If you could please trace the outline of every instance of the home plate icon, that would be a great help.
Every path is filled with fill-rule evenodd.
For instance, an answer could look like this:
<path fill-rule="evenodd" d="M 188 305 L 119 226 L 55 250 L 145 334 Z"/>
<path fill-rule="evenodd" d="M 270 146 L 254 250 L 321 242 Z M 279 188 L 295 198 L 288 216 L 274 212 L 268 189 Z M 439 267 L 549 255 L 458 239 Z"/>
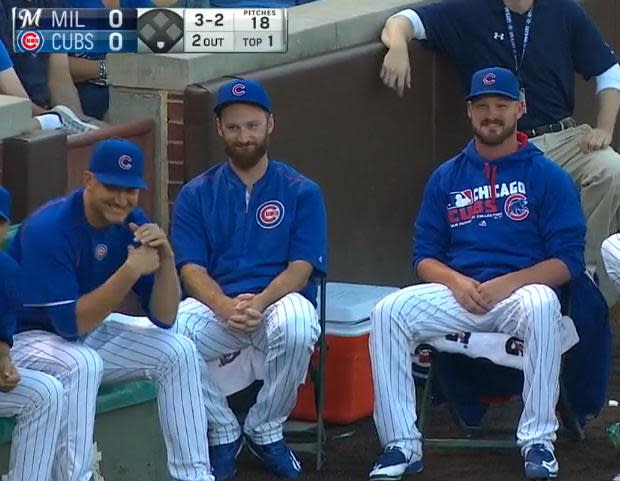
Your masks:
<path fill-rule="evenodd" d="M 175 10 L 167 9 L 138 9 L 138 18 L 137 25 L 139 42 L 138 43 L 138 51 L 150 53 L 179 53 L 183 51 L 183 44 L 181 41 L 184 31 L 184 20 L 182 16 L 183 10 L 179 9 Z"/>

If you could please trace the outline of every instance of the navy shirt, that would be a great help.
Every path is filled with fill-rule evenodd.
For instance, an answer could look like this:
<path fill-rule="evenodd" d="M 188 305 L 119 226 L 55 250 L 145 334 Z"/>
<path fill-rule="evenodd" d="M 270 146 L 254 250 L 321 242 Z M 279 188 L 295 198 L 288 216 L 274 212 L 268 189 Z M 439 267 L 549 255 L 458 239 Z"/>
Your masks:
<path fill-rule="evenodd" d="M 580 276 L 584 271 L 585 222 L 576 185 L 566 173 L 532 144 L 521 138 L 522 148 L 513 154 L 489 162 L 478 155 L 473 141 L 459 154 L 441 165 L 432 175 L 425 189 L 423 200 L 415 225 L 414 248 L 414 268 L 425 258 L 433 258 L 461 273 L 482 282 L 532 266 L 547 259 L 556 258 L 565 263 L 573 278 Z"/>
<path fill-rule="evenodd" d="M 50 103 L 50 95 L 47 82 L 48 76 L 49 54 L 33 54 L 27 53 L 15 54 L 11 54 L 15 70 L 31 100 L 36 104 L 43 107 L 48 107 Z M 64 7 L 64 0 L 31 0 L 27 2 L 23 0 L 1 0 L 0 5 L 0 31 L 5 45 L 12 46 L 12 9 L 13 7 L 42 8 L 60 8 Z M 12 47 L 8 50 L 12 51 Z"/>
<path fill-rule="evenodd" d="M 325 273 L 327 268 L 326 212 L 322 194 L 318 185 L 283 163 L 270 159 L 265 175 L 253 186 L 250 196 L 246 198 L 246 187 L 227 162 L 217 165 L 184 186 L 176 200 L 172 226 L 172 238 L 178 269 L 189 262 L 204 267 L 228 297 L 243 293 L 258 293 L 265 289 L 271 281 L 287 268 L 289 262 L 299 260 L 308 261 L 317 272 Z M 310 280 L 301 293 L 315 305 L 317 289 L 315 280 Z"/>
<path fill-rule="evenodd" d="M 521 129 L 529 129 L 556 122 L 573 114 L 574 106 L 574 72 L 579 73 L 587 80 L 604 72 L 617 62 L 615 55 L 593 22 L 575 0 L 535 0 L 531 28 L 523 62 L 518 73 L 526 93 L 527 111 L 518 124 Z M 500 66 L 516 71 L 514 58 L 507 26 L 503 0 L 445 0 L 441 2 L 415 8 L 425 27 L 428 45 L 447 57 L 456 68 L 467 91 L 473 72 L 491 66 Z M 521 59 L 525 23 L 527 14 L 520 15 L 512 12 L 517 58 Z"/>
<path fill-rule="evenodd" d="M 114 224 L 100 229 L 94 228 L 87 222 L 84 210 L 83 193 L 80 189 L 63 198 L 52 201 L 41 208 L 23 223 L 10 248 L 10 253 L 21 266 L 26 288 L 23 293 L 24 308 L 18 313 L 18 331 L 41 329 L 54 332 L 68 339 L 78 338 L 75 309 L 80 297 L 91 292 L 107 281 L 127 259 L 128 246 L 133 243 L 133 235 L 128 226 L 131 221 L 139 225 L 149 222 L 146 216 L 139 208 L 134 210 L 123 225 Z M 149 310 L 150 297 L 154 281 L 154 275 L 140 277 L 133 289 L 140 299 L 142 307 L 154 324 L 165 328 L 169 327 L 151 316 Z"/>
<path fill-rule="evenodd" d="M 0 341 L 12 346 L 13 342 L 13 337 L 16 327 L 16 313 L 21 306 L 19 268 L 14 259 L 5 252 L 0 252 Z"/>

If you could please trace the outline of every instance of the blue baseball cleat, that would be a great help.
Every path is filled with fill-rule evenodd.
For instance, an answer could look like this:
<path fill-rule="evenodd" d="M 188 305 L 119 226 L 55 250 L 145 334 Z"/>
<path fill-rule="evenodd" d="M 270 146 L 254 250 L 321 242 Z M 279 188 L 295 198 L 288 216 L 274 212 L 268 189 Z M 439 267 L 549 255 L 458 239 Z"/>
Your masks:
<path fill-rule="evenodd" d="M 370 481 L 398 481 L 408 474 L 414 474 L 423 471 L 423 464 L 420 459 L 408 461 L 402 451 L 396 447 L 387 447 L 377 459 L 374 464 L 369 474 Z"/>
<path fill-rule="evenodd" d="M 533 444 L 528 450 L 525 456 L 525 463 L 524 465 L 526 478 L 530 480 L 544 480 L 558 477 L 559 465 L 552 451 L 548 449 L 542 444 Z"/>
<path fill-rule="evenodd" d="M 226 444 L 211 446 L 209 448 L 209 454 L 212 471 L 216 481 L 223 481 L 233 478 L 236 474 L 236 459 L 242 450 L 243 442 L 242 444 L 243 438 L 239 437 L 236 441 Z"/>
<path fill-rule="evenodd" d="M 263 462 L 267 470 L 280 478 L 291 479 L 298 479 L 301 474 L 301 465 L 291 450 L 287 446 L 283 439 L 276 442 L 264 445 L 257 444 L 248 437 L 246 437 L 246 442 L 250 450 L 257 458 Z"/>

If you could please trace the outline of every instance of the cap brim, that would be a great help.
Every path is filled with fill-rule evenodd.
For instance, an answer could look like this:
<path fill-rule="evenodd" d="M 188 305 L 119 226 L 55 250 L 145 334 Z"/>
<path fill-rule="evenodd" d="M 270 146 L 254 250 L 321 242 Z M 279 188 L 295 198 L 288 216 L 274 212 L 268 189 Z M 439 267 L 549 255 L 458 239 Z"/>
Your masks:
<path fill-rule="evenodd" d="M 135 189 L 148 190 L 144 179 L 137 177 L 117 176 L 113 174 L 103 174 L 95 173 L 95 178 L 103 184 L 118 187 L 131 189 Z"/>
<path fill-rule="evenodd" d="M 467 100 L 473 100 L 473 99 L 485 96 L 498 96 L 510 99 L 516 101 L 520 100 L 519 96 L 515 96 L 508 94 L 504 91 L 490 90 L 486 90 L 483 92 L 475 93 L 467 97 Z"/>
<path fill-rule="evenodd" d="M 214 107 L 214 113 L 218 114 L 226 107 L 235 104 L 247 104 L 256 106 L 262 109 L 267 113 L 271 113 L 271 110 L 264 105 L 258 102 L 248 101 L 243 100 L 235 101 L 229 101 L 219 104 Z"/>

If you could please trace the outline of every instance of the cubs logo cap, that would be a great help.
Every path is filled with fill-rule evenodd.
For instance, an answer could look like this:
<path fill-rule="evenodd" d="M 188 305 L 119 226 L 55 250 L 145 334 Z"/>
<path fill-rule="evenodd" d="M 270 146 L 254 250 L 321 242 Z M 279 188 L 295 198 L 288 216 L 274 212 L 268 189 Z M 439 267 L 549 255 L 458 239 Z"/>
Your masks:
<path fill-rule="evenodd" d="M 217 100 L 216 104 L 214 108 L 215 113 L 219 115 L 223 108 L 234 103 L 243 103 L 255 105 L 270 113 L 272 108 L 271 102 L 267 92 L 263 86 L 258 82 L 252 80 L 236 79 L 223 85 L 218 89 Z"/>
<path fill-rule="evenodd" d="M 480 70 L 474 73 L 471 80 L 470 91 L 467 100 L 472 100 L 478 97 L 486 95 L 493 95 L 502 96 L 516 101 L 520 100 L 519 81 L 513 72 L 507 69 L 499 67 L 492 67 Z"/>
<path fill-rule="evenodd" d="M 146 184 L 143 175 L 143 152 L 140 146 L 128 140 L 116 138 L 99 141 L 96 145 L 91 156 L 89 169 L 98 181 L 104 184 L 117 187 L 133 189 L 146 189 Z"/>
<path fill-rule="evenodd" d="M 11 196 L 8 190 L 0 186 L 0 219 L 7 221 L 10 221 L 11 201 Z"/>

